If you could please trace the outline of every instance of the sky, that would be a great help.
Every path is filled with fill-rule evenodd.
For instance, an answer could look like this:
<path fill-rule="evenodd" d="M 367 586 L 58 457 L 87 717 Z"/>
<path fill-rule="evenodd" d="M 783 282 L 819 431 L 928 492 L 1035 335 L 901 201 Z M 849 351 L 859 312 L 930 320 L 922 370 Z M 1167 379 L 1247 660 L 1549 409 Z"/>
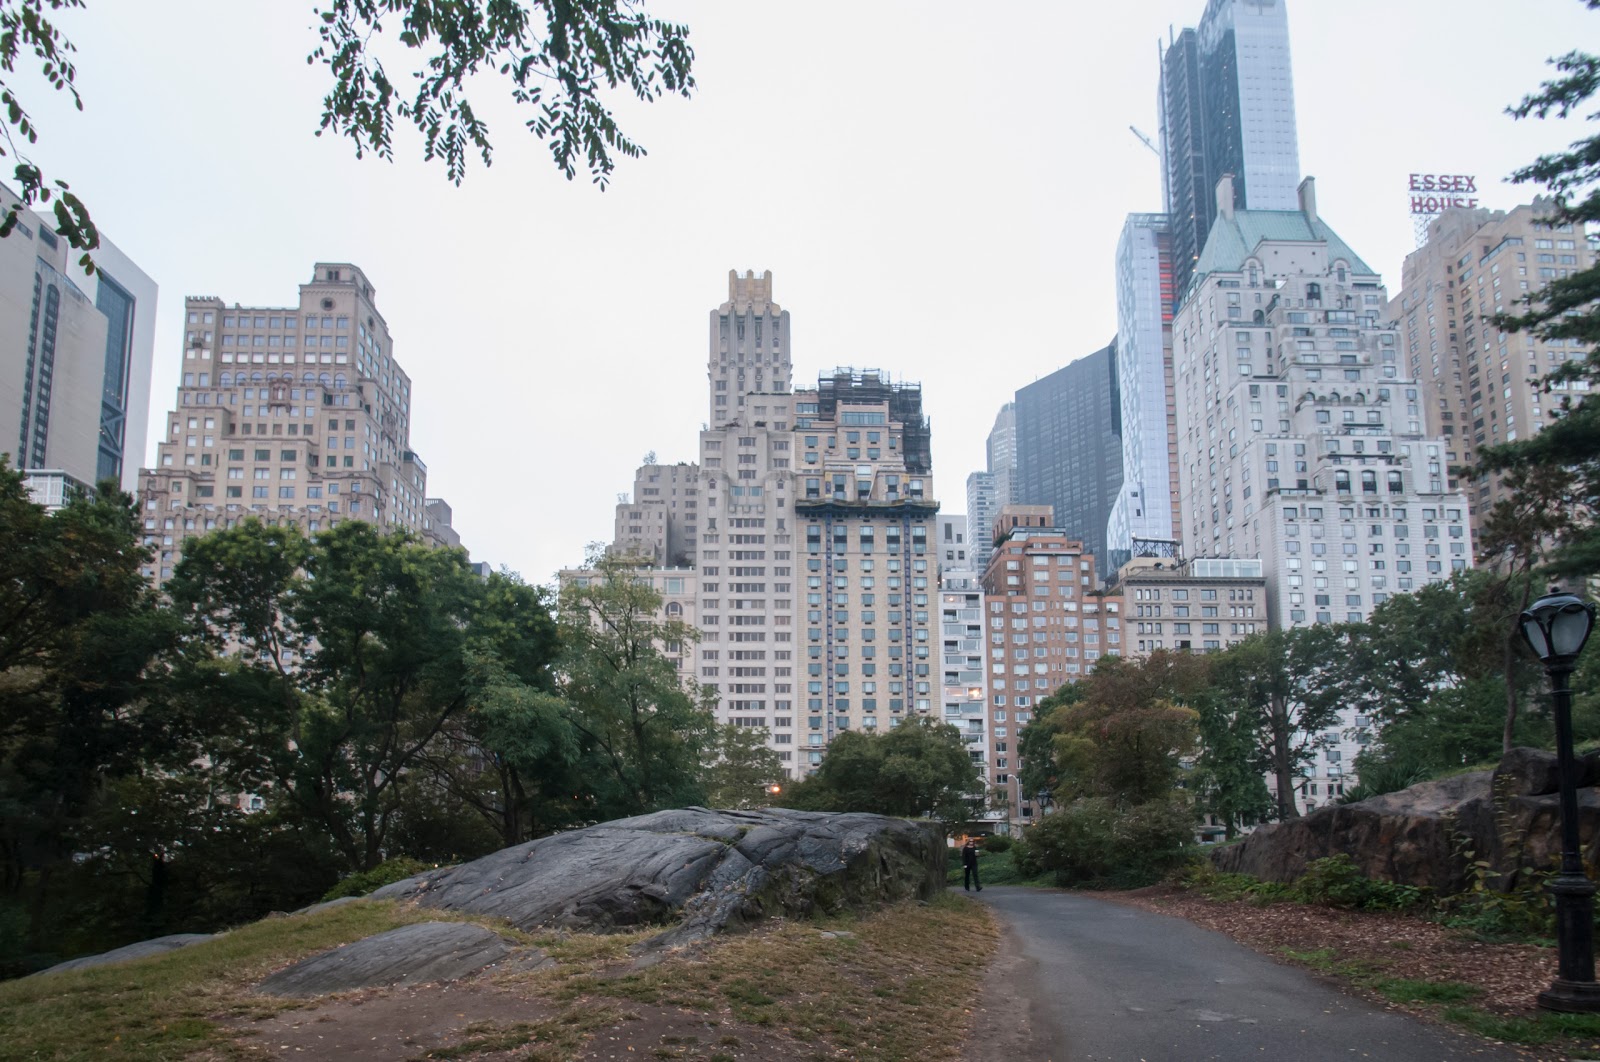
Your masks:
<path fill-rule="evenodd" d="M 31 157 L 84 198 L 104 233 L 160 284 L 151 425 L 160 425 L 176 400 L 184 297 L 209 294 L 247 305 L 292 305 L 316 261 L 351 261 L 365 270 L 413 388 L 412 443 L 472 556 L 541 584 L 611 534 L 614 506 L 644 454 L 692 462 L 707 409 L 708 312 L 726 299 L 729 269 L 773 272 L 775 299 L 790 313 L 797 385 L 837 366 L 875 367 L 920 384 L 933 431 L 934 491 L 946 513 L 963 513 L 966 475 L 984 466 L 984 439 L 1000 406 L 1021 386 L 1103 346 L 1115 333 L 1113 254 L 1124 214 L 1161 209 L 1158 160 L 1127 127 L 1156 136 L 1157 49 L 1171 30 L 1198 23 L 1204 0 L 1015 3 L 649 0 L 651 14 L 690 25 L 697 91 L 649 105 L 614 96 L 620 124 L 649 154 L 619 161 L 609 190 L 563 178 L 493 78 L 470 86 L 497 150 L 454 188 L 408 128 L 397 134 L 396 162 L 355 158 L 349 141 L 316 135 L 327 72 L 305 60 L 318 41 L 310 0 L 92 0 L 59 20 L 77 46 L 81 113 L 34 79 L 15 81 L 42 132 Z M 1288 0 L 1302 173 L 1316 176 L 1319 213 L 1397 291 L 1401 260 L 1414 245 L 1406 185 L 1409 172 L 1476 174 L 1483 206 L 1510 208 L 1532 194 L 1502 181 L 1517 166 L 1590 132 L 1577 122 L 1514 122 L 1502 112 L 1550 73 L 1543 60 L 1574 47 L 1600 47 L 1600 17 L 1570 0 Z"/>

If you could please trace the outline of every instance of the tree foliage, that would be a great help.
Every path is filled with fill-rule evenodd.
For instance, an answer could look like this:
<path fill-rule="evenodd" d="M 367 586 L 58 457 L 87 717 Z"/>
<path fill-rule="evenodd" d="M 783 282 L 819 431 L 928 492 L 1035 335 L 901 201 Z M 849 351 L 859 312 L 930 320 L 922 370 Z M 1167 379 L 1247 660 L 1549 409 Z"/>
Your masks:
<path fill-rule="evenodd" d="M 548 671 L 555 648 L 554 627 L 540 594 L 496 576 L 480 580 L 459 551 L 432 549 L 403 534 L 384 535 L 370 524 L 349 520 L 307 542 L 297 530 L 250 522 L 191 541 L 170 586 L 173 598 L 215 642 L 240 646 L 237 659 L 212 669 L 218 689 L 249 704 L 267 760 L 258 766 L 276 793 L 325 829 L 353 869 L 369 869 L 384 860 L 389 829 L 401 813 L 410 772 L 466 733 L 458 726 L 480 698 L 503 697 L 506 684 L 533 691 L 549 685 Z"/>
<path fill-rule="evenodd" d="M 335 83 L 323 101 L 322 129 L 350 137 L 359 156 L 369 152 L 392 159 L 394 120 L 412 123 L 423 138 L 425 158 L 441 160 L 451 181 L 461 183 L 471 153 L 488 165 L 493 157 L 488 130 L 468 95 L 468 82 L 483 72 L 508 80 L 512 99 L 529 113 L 525 128 L 549 146 L 555 165 L 571 180 L 581 164 L 603 188 L 615 167 L 613 154 L 638 158 L 645 150 L 621 130 L 601 93 L 621 88 L 646 103 L 671 94 L 689 96 L 694 87 L 687 27 L 651 18 L 637 0 L 477 0 L 443 5 L 407 0 L 327 0 L 320 10 L 322 42 L 309 58 L 326 66 Z M 396 41 L 421 59 L 409 92 L 395 84 L 377 54 L 377 43 L 386 26 L 397 26 Z"/>
<path fill-rule="evenodd" d="M 768 786 L 782 783 L 787 773 L 777 753 L 767 745 L 768 731 L 764 728 L 725 724 L 716 728 L 700 777 L 706 806 L 721 809 L 745 809 L 769 804 L 773 798 Z"/>
<path fill-rule="evenodd" d="M 0 239 L 10 235 L 21 221 L 23 210 L 37 204 L 51 204 L 56 230 L 73 248 L 83 251 L 79 261 L 87 271 L 94 271 L 90 252 L 99 245 L 99 234 L 87 210 L 65 181 L 48 178 L 27 151 L 38 141 L 39 130 L 23 104 L 16 80 L 18 64 L 34 65 L 39 75 L 52 90 L 67 94 L 79 111 L 84 107 L 76 83 L 75 47 L 57 24 L 58 13 L 84 7 L 84 0 L 0 0 L 0 106 L 5 109 L 0 121 L 0 156 L 14 159 L 12 177 L 20 198 L 0 212 Z"/>
<path fill-rule="evenodd" d="M 680 620 L 660 618 L 662 598 L 649 581 L 623 562 L 597 554 L 591 555 L 592 578 L 564 586 L 560 601 L 561 656 L 557 668 L 565 718 L 581 737 L 595 818 L 606 819 L 701 802 L 700 765 L 711 749 L 714 724 L 710 693 L 682 680 L 663 650 L 670 645 L 687 645 L 698 639 L 697 631 Z"/>
<path fill-rule="evenodd" d="M 669 95 L 690 96 L 695 88 L 687 26 L 652 18 L 641 0 L 323 0 L 316 8 L 320 41 L 307 57 L 308 64 L 324 66 L 333 83 L 323 98 L 320 130 L 350 138 L 358 158 L 370 154 L 393 160 L 395 121 L 412 124 L 421 138 L 425 160 L 440 160 L 450 181 L 460 185 L 473 154 L 489 166 L 493 153 L 489 129 L 468 92 L 479 78 L 503 78 L 529 132 L 548 145 L 555 164 L 571 181 L 582 166 L 603 189 L 615 169 L 615 157 L 641 157 L 646 150 L 621 129 L 607 100 L 608 93 L 622 93 L 647 103 Z M 68 94 L 77 110 L 85 105 L 77 87 L 76 47 L 59 26 L 60 14 L 85 8 L 85 0 L 0 0 L 0 156 L 14 159 L 12 177 L 21 198 L 0 213 L 0 238 L 11 235 L 28 207 L 50 203 L 57 233 L 82 254 L 79 263 L 91 273 L 100 236 L 87 208 L 63 180 L 48 178 L 27 151 L 40 137 L 16 83 L 17 65 L 32 63 L 47 87 Z M 391 29 L 399 65 L 411 68 L 396 79 L 380 55 Z"/>
<path fill-rule="evenodd" d="M 847 731 L 835 737 L 820 767 L 782 797 L 784 806 L 817 811 L 858 811 L 906 817 L 928 817 L 942 821 L 948 831 L 956 831 L 981 808 L 983 785 L 978 765 L 971 759 L 958 727 L 917 715 L 884 732 Z"/>
<path fill-rule="evenodd" d="M 1227 713 L 1241 747 L 1253 746 L 1275 783 L 1278 817 L 1295 818 L 1299 813 L 1291 794 L 1301 771 L 1326 743 L 1325 733 L 1339 724 L 1340 701 L 1330 678 L 1348 634 L 1342 627 L 1320 625 L 1252 635 L 1216 657 L 1211 670 L 1216 712 Z"/>

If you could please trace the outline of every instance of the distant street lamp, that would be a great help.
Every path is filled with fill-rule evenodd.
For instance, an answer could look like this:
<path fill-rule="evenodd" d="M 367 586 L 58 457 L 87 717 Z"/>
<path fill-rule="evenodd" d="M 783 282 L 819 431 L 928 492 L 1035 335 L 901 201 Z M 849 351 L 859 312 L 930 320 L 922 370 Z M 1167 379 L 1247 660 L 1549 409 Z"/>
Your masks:
<path fill-rule="evenodd" d="M 764 788 L 769 797 L 775 798 L 781 794 L 782 788 L 779 783 L 771 783 Z"/>
<path fill-rule="evenodd" d="M 1053 797 L 1049 789 L 1045 788 L 1041 788 L 1036 795 L 1041 817 L 1045 814 L 1053 803 Z"/>
<path fill-rule="evenodd" d="M 1596 607 L 1568 593 L 1551 592 L 1537 601 L 1519 617 L 1521 635 L 1544 664 L 1553 693 L 1558 761 L 1562 850 L 1560 872 L 1550 885 L 1556 904 L 1558 955 L 1558 978 L 1537 997 L 1540 1007 L 1567 1012 L 1600 1012 L 1600 984 L 1595 983 L 1593 941 L 1593 899 L 1596 887 L 1586 876 L 1581 863 L 1569 678 L 1594 624 Z"/>

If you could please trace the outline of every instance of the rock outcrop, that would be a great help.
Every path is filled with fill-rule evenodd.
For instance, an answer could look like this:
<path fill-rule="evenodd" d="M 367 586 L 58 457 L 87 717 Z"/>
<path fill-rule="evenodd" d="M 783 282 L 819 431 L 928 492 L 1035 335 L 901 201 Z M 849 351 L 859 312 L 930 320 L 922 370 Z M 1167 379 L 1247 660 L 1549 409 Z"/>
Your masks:
<path fill-rule="evenodd" d="M 1432 888 L 1443 895 L 1468 888 L 1472 860 L 1486 860 L 1502 875 L 1520 869 L 1549 869 L 1560 850 L 1557 781 L 1554 753 L 1520 747 L 1507 753 L 1495 770 L 1475 772 L 1429 782 L 1364 801 L 1321 808 L 1297 820 L 1262 827 L 1238 843 L 1213 849 L 1211 856 L 1218 869 L 1285 883 L 1299 877 L 1313 860 L 1344 852 L 1367 877 Z M 1592 843 L 1600 833 L 1600 757 L 1592 754 L 1580 761 L 1579 819 L 1585 859 L 1592 870 L 1600 869 L 1600 857 Z"/>
<path fill-rule="evenodd" d="M 131 944 L 109 951 L 65 961 L 38 972 L 35 976 L 96 966 L 137 960 L 212 939 L 213 934 L 174 934 Z"/>
<path fill-rule="evenodd" d="M 440 869 L 381 888 L 371 898 L 415 903 L 421 907 L 499 917 L 525 931 L 547 927 L 594 932 L 676 923 L 644 945 L 654 962 L 663 947 L 703 939 L 725 929 L 780 915 L 795 916 L 871 908 L 905 899 L 927 899 L 944 887 L 944 838 L 938 825 L 868 814 L 830 814 L 771 809 L 741 812 L 687 808 L 610 822 L 529 842 L 463 865 Z M 403 926 L 317 955 L 272 974 L 258 988 L 265 993 L 289 996 L 312 996 L 361 988 L 464 979 L 491 966 L 530 969 L 549 961 L 537 948 L 518 947 L 490 929 L 472 923 L 429 922 Z M 62 964 L 57 970 L 137 958 L 208 938 L 183 936 L 163 938 Z M 354 901 L 343 899 L 305 909 L 305 914 Z"/>
<path fill-rule="evenodd" d="M 871 814 L 828 814 L 775 809 L 724 811 L 689 808 L 625 819 L 538 839 L 456 867 L 433 871 L 380 889 L 372 898 L 410 900 L 426 907 L 498 916 L 523 929 L 558 927 L 589 931 L 608 931 L 678 921 L 674 929 L 653 941 L 656 946 L 682 943 L 776 915 L 805 916 L 813 912 L 872 907 L 907 898 L 927 898 L 944 886 L 944 844 L 938 826 Z"/>
<path fill-rule="evenodd" d="M 469 976 L 512 955 L 517 947 L 490 929 L 470 923 L 430 922 L 402 926 L 311 957 L 274 973 L 257 987 L 262 993 L 281 996 L 306 997 L 356 989 L 455 980 Z"/>

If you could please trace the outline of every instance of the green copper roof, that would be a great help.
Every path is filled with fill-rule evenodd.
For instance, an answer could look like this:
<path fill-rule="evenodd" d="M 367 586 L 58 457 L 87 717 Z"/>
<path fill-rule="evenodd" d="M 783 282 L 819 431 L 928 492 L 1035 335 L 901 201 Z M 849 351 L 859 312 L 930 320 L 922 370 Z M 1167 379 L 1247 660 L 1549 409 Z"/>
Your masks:
<path fill-rule="evenodd" d="M 1219 215 L 1213 223 L 1194 273 L 1196 283 L 1207 274 L 1218 271 L 1237 272 L 1263 241 L 1327 242 L 1329 261 L 1345 258 L 1354 273 L 1375 274 L 1320 217 L 1313 221 L 1300 211 L 1236 210 L 1232 218 Z"/>

